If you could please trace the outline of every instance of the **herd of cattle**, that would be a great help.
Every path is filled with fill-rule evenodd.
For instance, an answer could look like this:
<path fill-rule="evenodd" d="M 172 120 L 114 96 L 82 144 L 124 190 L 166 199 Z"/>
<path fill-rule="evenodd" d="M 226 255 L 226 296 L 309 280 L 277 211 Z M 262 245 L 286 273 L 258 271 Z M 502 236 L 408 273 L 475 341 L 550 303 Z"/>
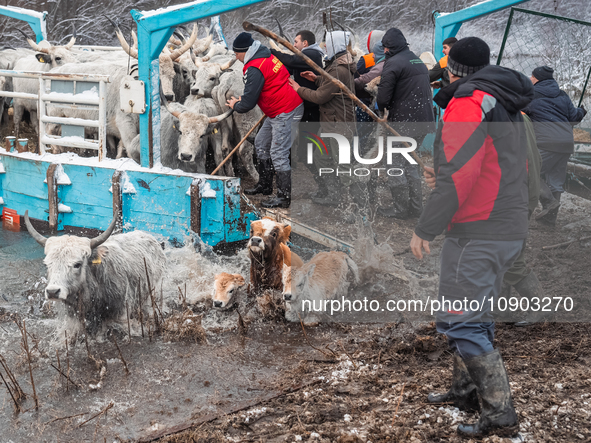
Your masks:
<path fill-rule="evenodd" d="M 176 31 L 159 56 L 159 69 L 162 101 L 161 114 L 161 159 L 163 166 L 190 172 L 205 172 L 205 155 L 208 147 L 212 149 L 216 166 L 263 115 L 258 106 L 246 114 L 232 114 L 225 104 L 228 98 L 242 95 L 244 88 L 242 77 L 242 63 L 236 61 L 233 53 L 223 44 L 213 42 L 211 35 L 198 40 L 196 24 L 189 37 Z M 132 32 L 132 45 L 128 43 L 119 28 L 115 25 L 115 31 L 123 51 L 86 51 L 75 47 L 75 36 L 64 46 L 54 46 L 44 40 L 39 43 L 27 38 L 31 50 L 25 48 L 0 50 L 0 69 L 20 71 L 40 71 L 65 74 L 103 74 L 111 76 L 106 98 L 107 114 L 107 156 L 119 158 L 125 155 L 140 163 L 139 115 L 123 112 L 119 103 L 120 89 L 123 82 L 137 77 L 137 62 L 132 61 L 138 57 L 137 36 Z M 32 126 L 38 131 L 37 100 L 15 98 L 13 102 L 14 134 L 18 139 L 21 121 L 28 110 Z M 0 89 L 38 94 L 39 86 L 37 79 L 0 77 Z M 97 119 L 98 112 L 94 110 L 68 109 L 48 104 L 47 115 L 58 117 Z M 237 152 L 247 173 L 257 182 L 259 177 L 253 164 L 253 144 L 248 140 Z M 8 100 L 0 100 L 0 108 L 3 124 L 7 123 Z M 234 176 L 232 161 L 228 161 L 221 172 L 227 176 Z M 47 133 L 60 136 L 61 126 L 47 125 Z M 93 128 L 86 128 L 86 138 L 94 137 Z M 61 152 L 55 146 L 54 153 Z"/>
<path fill-rule="evenodd" d="M 129 310 L 132 319 L 142 310 L 146 318 L 150 304 L 149 289 L 158 287 L 165 276 L 167 259 L 158 241 L 147 233 L 136 231 L 111 236 L 115 226 L 114 220 L 107 230 L 94 239 L 69 235 L 46 238 L 37 232 L 30 222 L 27 210 L 24 223 L 32 237 L 44 247 L 47 272 L 46 300 L 62 301 L 66 317 L 76 322 L 83 318 L 88 332 L 95 335 L 103 324 L 113 321 L 125 322 Z M 359 271 L 355 262 L 343 252 L 320 252 L 306 263 L 287 246 L 292 228 L 267 217 L 251 223 L 250 239 L 247 246 L 250 259 L 250 283 L 241 274 L 219 273 L 213 283 L 212 306 L 216 309 L 227 309 L 238 304 L 245 304 L 248 298 L 259 300 L 277 294 L 283 299 L 286 320 L 296 322 L 301 320 L 308 324 L 314 324 L 323 318 L 317 311 L 324 301 L 346 296 L 350 285 L 359 283 Z M 305 299 L 314 302 L 311 308 L 303 309 Z"/>

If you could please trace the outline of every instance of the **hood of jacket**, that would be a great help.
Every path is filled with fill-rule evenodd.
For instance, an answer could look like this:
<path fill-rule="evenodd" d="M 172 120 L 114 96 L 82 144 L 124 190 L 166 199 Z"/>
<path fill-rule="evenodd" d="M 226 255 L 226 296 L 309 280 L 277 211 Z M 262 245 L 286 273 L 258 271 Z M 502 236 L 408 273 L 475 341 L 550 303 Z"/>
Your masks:
<path fill-rule="evenodd" d="M 333 31 L 327 33 L 325 42 L 326 46 L 326 58 L 329 60 L 341 52 L 346 50 L 349 42 L 349 35 L 344 31 Z"/>
<path fill-rule="evenodd" d="M 384 49 L 383 45 L 381 41 L 379 41 L 373 46 L 373 50 L 372 50 L 376 64 L 383 60 L 385 57 Z"/>
<path fill-rule="evenodd" d="M 466 81 L 459 85 L 453 97 L 467 97 L 472 95 L 475 90 L 479 90 L 487 93 L 491 95 L 510 113 L 515 113 L 526 107 L 530 103 L 534 97 L 534 88 L 529 78 L 522 74 L 514 70 L 508 68 L 495 65 L 490 65 L 466 77 Z"/>
<path fill-rule="evenodd" d="M 325 52 L 320 47 L 318 43 L 315 43 L 311 45 L 306 47 L 301 51 L 303 52 L 312 51 L 316 51 L 320 53 L 322 56 L 323 57 L 325 56 Z"/>
<path fill-rule="evenodd" d="M 390 57 L 408 48 L 408 44 L 403 34 L 398 28 L 392 28 L 387 31 L 382 39 L 382 44 L 384 48 L 388 48 L 389 50 L 385 57 Z"/>
<path fill-rule="evenodd" d="M 259 41 L 255 41 L 248 50 L 245 55 L 244 63 L 245 65 L 252 60 L 260 58 L 267 58 L 271 56 L 271 52 L 270 49 L 263 45 Z"/>
<path fill-rule="evenodd" d="M 538 81 L 534 86 L 534 90 L 536 95 L 536 99 L 539 95 L 549 98 L 555 98 L 559 96 L 561 92 L 558 84 L 555 79 L 547 79 L 546 80 Z"/>
<path fill-rule="evenodd" d="M 335 68 L 339 65 L 343 65 L 347 67 L 351 72 L 351 73 L 355 74 L 356 70 L 357 70 L 356 65 L 352 56 L 349 52 L 345 50 L 340 53 L 336 54 L 335 58 L 331 61 L 328 62 L 325 69 L 328 70 L 331 68 Z"/>

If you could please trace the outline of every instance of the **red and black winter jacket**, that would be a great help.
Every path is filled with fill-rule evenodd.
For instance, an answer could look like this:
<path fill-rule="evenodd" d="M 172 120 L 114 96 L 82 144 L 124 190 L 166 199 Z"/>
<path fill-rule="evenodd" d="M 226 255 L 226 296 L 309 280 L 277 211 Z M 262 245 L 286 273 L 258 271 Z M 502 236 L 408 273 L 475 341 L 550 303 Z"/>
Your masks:
<path fill-rule="evenodd" d="M 436 179 L 436 187 L 432 192 L 414 232 L 421 238 L 430 241 L 447 229 L 446 236 L 490 240 L 509 240 L 526 239 L 528 230 L 527 145 L 526 134 L 520 110 L 533 99 L 533 86 L 527 77 L 513 70 L 497 66 L 489 66 L 449 86 L 454 93 L 446 108 L 441 131 L 438 135 L 434 148 Z"/>

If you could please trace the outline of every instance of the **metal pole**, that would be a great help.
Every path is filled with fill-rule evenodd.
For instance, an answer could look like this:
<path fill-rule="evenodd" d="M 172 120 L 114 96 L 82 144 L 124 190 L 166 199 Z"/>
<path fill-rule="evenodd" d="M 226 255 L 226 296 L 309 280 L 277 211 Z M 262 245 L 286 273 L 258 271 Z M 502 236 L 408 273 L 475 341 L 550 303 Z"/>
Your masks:
<path fill-rule="evenodd" d="M 43 77 L 39 77 L 38 80 L 39 84 L 38 101 L 38 117 L 39 123 L 38 138 L 38 142 L 39 154 L 43 155 L 46 151 L 46 146 L 43 142 L 43 137 L 45 136 L 46 126 L 44 119 L 46 112 L 45 103 L 43 99 L 43 95 L 45 95 L 45 86 Z"/>
<path fill-rule="evenodd" d="M 98 152 L 98 156 L 99 162 L 104 160 L 106 157 L 106 90 L 106 83 L 103 81 L 99 81 L 99 115 L 98 138 L 99 143 Z"/>
<path fill-rule="evenodd" d="M 588 84 L 589 79 L 591 75 L 591 68 L 590 66 L 584 85 L 581 95 L 578 105 L 579 108 L 582 104 L 584 97 L 585 92 Z"/>
<path fill-rule="evenodd" d="M 497 60 L 497 65 L 500 65 L 504 51 L 506 42 L 514 14 L 515 8 L 511 7 L 510 13 L 507 24 L 505 30 L 501 46 Z"/>

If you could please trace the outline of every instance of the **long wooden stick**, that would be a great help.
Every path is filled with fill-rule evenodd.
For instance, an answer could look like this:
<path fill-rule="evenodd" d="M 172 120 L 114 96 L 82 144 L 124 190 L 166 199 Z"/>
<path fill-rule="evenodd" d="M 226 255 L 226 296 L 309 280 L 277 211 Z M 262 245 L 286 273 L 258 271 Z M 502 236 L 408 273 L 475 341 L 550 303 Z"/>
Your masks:
<path fill-rule="evenodd" d="M 542 250 L 547 250 L 559 248 L 565 246 L 567 246 L 573 243 L 587 240 L 591 239 L 591 236 L 587 236 L 578 239 L 572 240 L 557 244 L 549 246 L 546 246 L 542 247 Z"/>
<path fill-rule="evenodd" d="M 371 117 L 376 121 L 380 123 L 394 135 L 400 138 L 400 134 L 389 125 L 387 124 L 385 120 L 380 118 L 366 105 L 343 83 L 329 74 L 308 57 L 286 40 L 269 30 L 245 21 L 242 27 L 247 31 L 256 31 L 267 37 L 272 39 L 283 45 L 301 58 L 312 68 L 322 76 L 337 86 L 350 98 Z M 425 169 L 425 164 L 413 150 L 410 153 L 421 168 Z"/>
<path fill-rule="evenodd" d="M 266 117 L 266 115 L 263 115 L 259 120 L 248 132 L 240 141 L 236 146 L 226 157 L 216 168 L 211 174 L 211 175 L 215 175 L 222 167 L 233 155 L 240 147 L 252 133 L 258 126 L 262 124 Z"/>

